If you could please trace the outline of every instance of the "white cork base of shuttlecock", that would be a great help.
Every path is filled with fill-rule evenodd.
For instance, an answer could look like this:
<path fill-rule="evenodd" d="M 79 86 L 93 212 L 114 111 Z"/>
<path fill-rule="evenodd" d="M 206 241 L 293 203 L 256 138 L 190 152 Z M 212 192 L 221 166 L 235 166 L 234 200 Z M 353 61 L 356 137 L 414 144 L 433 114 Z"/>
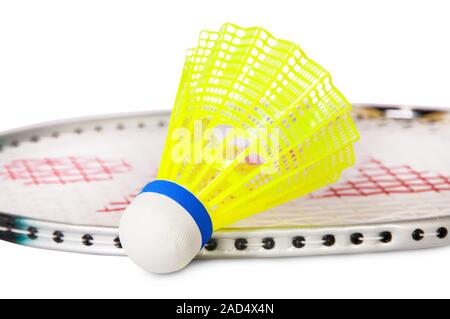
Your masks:
<path fill-rule="evenodd" d="M 201 248 L 202 238 L 200 231 L 196 223 L 189 213 L 180 204 L 168 197 L 157 193 L 146 192 L 138 195 L 125 211 L 120 221 L 119 234 L 121 242 L 126 254 L 139 266 L 150 272 L 157 273 L 165 273 L 177 271 L 185 267 L 197 255 Z"/>

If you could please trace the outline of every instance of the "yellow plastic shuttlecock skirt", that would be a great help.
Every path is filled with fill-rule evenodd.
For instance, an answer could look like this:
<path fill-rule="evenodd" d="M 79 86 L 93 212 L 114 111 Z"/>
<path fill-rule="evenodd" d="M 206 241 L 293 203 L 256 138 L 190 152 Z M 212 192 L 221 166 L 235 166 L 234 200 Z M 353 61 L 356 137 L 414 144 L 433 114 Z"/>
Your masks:
<path fill-rule="evenodd" d="M 305 55 L 299 46 L 288 41 L 277 39 L 261 27 L 243 28 L 226 23 L 218 32 L 208 31 L 201 32 L 197 48 L 188 50 L 170 123 L 164 151 L 157 178 L 178 185 L 199 202 L 209 216 L 212 230 L 218 229 L 242 219 L 316 190 L 339 179 L 341 171 L 354 163 L 353 144 L 359 137 L 349 113 L 351 107 L 345 98 L 333 85 L 329 73 Z M 189 240 L 189 236 L 183 236 L 178 241 Z M 195 215 L 189 212 L 200 227 Z"/>

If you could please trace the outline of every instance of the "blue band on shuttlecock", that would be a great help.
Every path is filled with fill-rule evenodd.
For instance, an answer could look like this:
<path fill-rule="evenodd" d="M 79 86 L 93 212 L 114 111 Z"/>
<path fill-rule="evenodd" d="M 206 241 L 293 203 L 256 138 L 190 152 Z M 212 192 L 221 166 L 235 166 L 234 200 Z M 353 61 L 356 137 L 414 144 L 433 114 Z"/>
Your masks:
<path fill-rule="evenodd" d="M 172 199 L 184 208 L 192 217 L 196 223 L 201 233 L 202 239 L 202 248 L 212 236 L 212 221 L 204 205 L 189 191 L 183 187 L 173 182 L 165 180 L 154 180 L 146 185 L 142 190 L 141 193 L 150 192 L 161 194 L 166 196 Z"/>

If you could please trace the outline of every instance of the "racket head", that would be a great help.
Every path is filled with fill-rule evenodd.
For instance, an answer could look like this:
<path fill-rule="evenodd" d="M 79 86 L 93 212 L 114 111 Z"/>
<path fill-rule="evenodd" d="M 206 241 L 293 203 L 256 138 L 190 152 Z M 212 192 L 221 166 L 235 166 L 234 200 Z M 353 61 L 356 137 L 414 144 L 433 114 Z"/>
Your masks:
<path fill-rule="evenodd" d="M 356 107 L 354 114 L 362 139 L 355 146 L 357 159 L 355 168 L 347 170 L 339 182 L 310 195 L 238 222 L 217 232 L 198 256 L 206 258 L 249 257 L 268 257 L 365 252 L 433 247 L 449 244 L 447 230 L 450 226 L 450 168 L 447 164 L 450 159 L 450 142 L 449 117 L 448 112 L 408 107 L 365 105 Z M 117 230 L 121 213 L 144 184 L 155 177 L 169 119 L 169 112 L 148 112 L 111 115 L 51 123 L 7 132 L 0 135 L 0 186 L 0 238 L 11 242 L 34 247 L 75 252 L 112 255 L 123 255 Z"/>

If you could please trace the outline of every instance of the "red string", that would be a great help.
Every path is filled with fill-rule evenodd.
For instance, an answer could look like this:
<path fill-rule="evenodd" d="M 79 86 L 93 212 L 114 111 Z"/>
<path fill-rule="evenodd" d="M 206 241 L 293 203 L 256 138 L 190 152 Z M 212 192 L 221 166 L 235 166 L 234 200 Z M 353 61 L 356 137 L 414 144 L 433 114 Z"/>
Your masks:
<path fill-rule="evenodd" d="M 355 196 L 365 196 L 416 193 L 450 191 L 450 177 L 439 174 L 433 174 L 427 171 L 414 170 L 411 166 L 405 165 L 387 166 L 380 160 L 372 159 L 358 167 L 359 175 L 353 180 L 347 180 L 327 188 L 323 191 L 313 194 L 310 198 L 350 197 Z"/>
<path fill-rule="evenodd" d="M 22 181 L 24 185 L 60 184 L 61 185 L 76 183 L 88 183 L 107 180 L 111 180 L 115 174 L 128 173 L 131 169 L 131 165 L 123 160 L 105 160 L 94 157 L 86 157 L 69 156 L 69 157 L 33 159 L 19 159 L 3 164 L 0 168 L 0 176 L 8 180 L 17 181 Z"/>

